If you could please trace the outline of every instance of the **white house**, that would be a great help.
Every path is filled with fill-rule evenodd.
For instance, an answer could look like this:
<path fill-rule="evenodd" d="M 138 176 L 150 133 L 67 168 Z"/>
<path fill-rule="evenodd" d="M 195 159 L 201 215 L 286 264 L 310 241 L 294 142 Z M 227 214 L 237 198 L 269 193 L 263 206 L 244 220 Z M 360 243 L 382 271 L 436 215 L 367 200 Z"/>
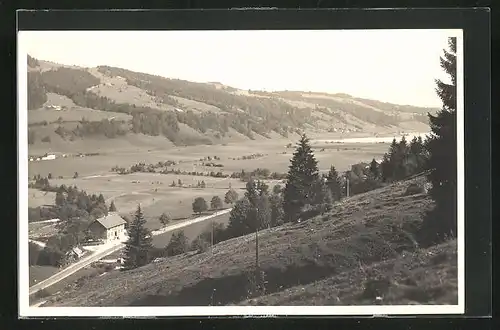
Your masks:
<path fill-rule="evenodd" d="M 117 240 L 124 237 L 125 233 L 125 226 L 126 222 L 118 213 L 114 212 L 109 212 L 107 216 L 102 217 L 96 220 L 90 224 L 89 229 L 93 234 L 96 238 L 104 240 L 106 242 Z"/>
<path fill-rule="evenodd" d="M 52 160 L 56 159 L 56 156 L 53 154 L 48 154 L 40 159 L 45 160 Z"/>

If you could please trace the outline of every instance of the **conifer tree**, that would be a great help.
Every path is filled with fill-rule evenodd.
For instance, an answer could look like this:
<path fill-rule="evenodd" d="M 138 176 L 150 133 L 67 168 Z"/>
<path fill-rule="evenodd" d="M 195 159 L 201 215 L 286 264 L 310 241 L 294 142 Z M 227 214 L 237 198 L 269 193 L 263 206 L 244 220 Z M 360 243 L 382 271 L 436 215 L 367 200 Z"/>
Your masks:
<path fill-rule="evenodd" d="M 371 178 L 375 180 L 378 180 L 380 176 L 380 171 L 379 166 L 376 160 L 373 158 L 370 164 L 369 171 Z"/>
<path fill-rule="evenodd" d="M 441 66 L 451 79 L 449 83 L 436 79 L 436 91 L 443 104 L 442 108 L 436 115 L 428 114 L 432 133 L 426 142 L 426 147 L 429 155 L 426 166 L 430 171 L 427 178 L 433 184 L 430 193 L 436 205 L 434 209 L 428 213 L 424 219 L 419 235 L 419 241 L 423 246 L 440 242 L 449 237 L 455 237 L 457 229 L 457 150 L 456 127 L 456 38 L 452 37 L 448 41 L 449 50 L 444 50 L 444 56 L 440 58 Z"/>
<path fill-rule="evenodd" d="M 318 172 L 317 162 L 309 144 L 309 140 L 304 133 L 298 144 L 291 160 L 287 177 L 287 182 L 283 194 L 283 202 L 284 218 L 285 222 L 297 221 L 300 215 L 302 208 L 306 205 L 315 205 L 318 200 L 318 189 L 320 180 Z"/>
<path fill-rule="evenodd" d="M 57 191 L 59 192 L 56 192 L 56 196 L 55 201 L 56 206 L 62 206 L 66 203 L 66 199 L 64 195 L 61 191 Z"/>
<path fill-rule="evenodd" d="M 114 201 L 111 201 L 109 208 L 109 212 L 115 212 L 117 211 L 116 207 L 114 203 Z"/>
<path fill-rule="evenodd" d="M 230 188 L 226 193 L 224 199 L 225 203 L 227 204 L 231 204 L 235 203 L 238 199 L 238 194 L 234 189 Z"/>
<path fill-rule="evenodd" d="M 173 234 L 170 241 L 166 247 L 165 246 L 165 251 L 168 257 L 169 256 L 173 256 L 185 253 L 189 250 L 189 241 L 185 234 L 183 230 L 181 230 L 176 233 L 173 233 Z"/>
<path fill-rule="evenodd" d="M 332 165 L 326 177 L 326 185 L 329 190 L 331 194 L 331 197 L 333 201 L 337 201 L 341 199 L 342 186 L 338 173 L 333 165 Z"/>
<path fill-rule="evenodd" d="M 386 182 L 391 181 L 392 177 L 393 170 L 388 153 L 385 153 L 382 161 L 380 167 L 382 179 L 383 182 Z"/>
<path fill-rule="evenodd" d="M 125 246 L 124 270 L 132 269 L 146 265 L 149 261 L 149 255 L 152 248 L 152 239 L 151 232 L 145 227 L 146 221 L 144 218 L 140 205 L 138 206 L 134 219 L 128 228 L 128 239 Z"/>

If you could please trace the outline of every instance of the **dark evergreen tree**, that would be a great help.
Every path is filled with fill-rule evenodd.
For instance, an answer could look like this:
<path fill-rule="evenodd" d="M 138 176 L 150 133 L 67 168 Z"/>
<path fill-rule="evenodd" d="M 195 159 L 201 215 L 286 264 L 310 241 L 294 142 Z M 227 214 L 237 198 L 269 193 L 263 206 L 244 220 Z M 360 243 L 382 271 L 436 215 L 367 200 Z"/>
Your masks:
<path fill-rule="evenodd" d="M 285 222 L 290 222 L 298 220 L 303 207 L 306 205 L 314 205 L 318 201 L 319 185 L 321 181 L 319 177 L 317 163 L 309 143 L 309 139 L 303 134 L 298 144 L 291 160 L 291 164 L 288 172 L 286 185 L 283 194 L 283 202 L 284 218 Z"/>
<path fill-rule="evenodd" d="M 372 179 L 377 180 L 380 178 L 380 170 L 379 165 L 375 159 L 372 159 L 371 164 L 370 162 L 369 172 Z"/>
<path fill-rule="evenodd" d="M 227 228 L 228 236 L 231 237 L 236 237 L 250 233 L 253 231 L 253 224 L 248 221 L 250 210 L 252 206 L 247 198 L 244 197 L 235 203 L 233 208 L 230 213 L 229 223 Z"/>
<path fill-rule="evenodd" d="M 326 178 L 326 182 L 325 183 L 330 192 L 333 201 L 337 201 L 341 199 L 342 193 L 342 187 L 340 179 L 338 173 L 333 165 L 332 165 L 328 173 L 325 178 Z"/>
<path fill-rule="evenodd" d="M 115 207 L 114 201 L 111 201 L 109 208 L 109 212 L 116 212 L 117 210 L 116 205 Z"/>
<path fill-rule="evenodd" d="M 185 234 L 183 230 L 181 230 L 176 233 L 173 233 L 170 241 L 166 247 L 165 246 L 165 251 L 168 257 L 169 256 L 173 256 L 185 253 L 189 250 L 189 241 Z"/>
<path fill-rule="evenodd" d="M 450 77 L 449 83 L 436 79 L 436 91 L 443 103 L 442 109 L 435 115 L 428 114 L 432 133 L 428 138 L 426 145 L 429 156 L 426 166 L 431 172 L 427 175 L 432 186 L 430 194 L 436 204 L 435 208 L 425 216 L 419 235 L 419 240 L 423 246 L 440 242 L 449 237 L 456 237 L 457 233 L 457 149 L 456 126 L 456 38 L 449 38 L 449 50 L 444 50 L 444 56 L 440 58 L 442 68 Z"/>
<path fill-rule="evenodd" d="M 150 231 L 145 227 L 146 221 L 144 218 L 140 205 L 139 205 L 136 212 L 135 217 L 131 224 L 128 227 L 128 235 L 129 237 L 125 245 L 124 270 L 132 269 L 143 266 L 149 263 L 150 252 L 152 249 L 152 236 Z"/>
<path fill-rule="evenodd" d="M 229 189 L 226 193 L 224 199 L 225 203 L 227 204 L 231 204 L 235 203 L 238 199 L 238 193 L 233 189 Z"/>
<path fill-rule="evenodd" d="M 66 203 L 66 199 L 64 195 L 61 191 L 57 191 L 59 192 L 56 192 L 55 202 L 56 206 L 62 206 Z"/>
<path fill-rule="evenodd" d="M 383 157 L 383 159 L 380 166 L 382 179 L 383 182 L 387 182 L 392 180 L 393 169 L 392 164 L 390 161 L 389 156 L 386 152 Z"/>

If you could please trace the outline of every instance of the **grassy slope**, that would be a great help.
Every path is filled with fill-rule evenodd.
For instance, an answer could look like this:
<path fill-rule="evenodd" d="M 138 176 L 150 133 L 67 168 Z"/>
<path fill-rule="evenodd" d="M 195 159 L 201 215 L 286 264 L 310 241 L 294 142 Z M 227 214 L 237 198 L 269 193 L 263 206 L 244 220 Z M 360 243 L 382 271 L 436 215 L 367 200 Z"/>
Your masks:
<path fill-rule="evenodd" d="M 351 281 L 353 285 L 346 294 L 341 296 L 344 303 L 365 303 L 361 298 L 356 298 L 364 282 L 359 275 L 360 264 L 368 273 L 370 267 L 392 275 L 398 281 L 404 277 L 400 275 L 403 264 L 414 277 L 414 281 L 403 281 L 410 291 L 416 292 L 423 285 L 432 289 L 428 296 L 410 299 L 412 295 L 394 289 L 386 298 L 389 303 L 405 303 L 405 299 L 420 303 L 451 302 L 456 298 L 456 274 L 453 270 L 455 255 L 452 245 L 435 248 L 444 250 L 446 257 L 440 257 L 429 260 L 424 256 L 428 251 L 419 251 L 410 235 L 418 226 L 425 211 L 432 207 L 432 203 L 426 194 L 403 196 L 407 183 L 401 183 L 347 199 L 327 215 L 319 216 L 301 224 L 289 224 L 260 232 L 260 265 L 266 274 L 268 293 L 278 295 L 261 298 L 263 303 L 308 303 L 331 301 L 332 296 Z M 218 243 L 214 248 L 214 253 L 186 254 L 128 272 L 114 272 L 103 278 L 94 278 L 79 288 L 75 287 L 57 296 L 51 304 L 58 306 L 166 305 L 206 305 L 213 303 L 222 305 L 238 303 L 246 300 L 247 275 L 253 268 L 255 259 L 254 234 Z M 301 288 L 306 286 L 309 297 L 287 298 L 297 296 L 298 284 Z M 444 283 L 439 283 L 441 272 L 445 272 L 449 279 Z M 445 294 L 447 298 L 435 297 L 437 291 Z M 408 261 L 413 255 L 418 262 Z M 409 255 L 402 258 L 402 253 Z"/>

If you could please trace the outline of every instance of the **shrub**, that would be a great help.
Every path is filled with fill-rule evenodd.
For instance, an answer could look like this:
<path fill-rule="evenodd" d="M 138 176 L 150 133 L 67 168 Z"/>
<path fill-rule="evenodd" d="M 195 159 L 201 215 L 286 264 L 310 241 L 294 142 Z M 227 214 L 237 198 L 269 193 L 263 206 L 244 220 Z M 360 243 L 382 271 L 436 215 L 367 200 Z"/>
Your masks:
<path fill-rule="evenodd" d="M 405 191 L 404 195 L 406 196 L 418 194 L 425 193 L 425 188 L 420 185 L 415 183 L 411 183 L 407 188 Z"/>
<path fill-rule="evenodd" d="M 50 136 L 46 136 L 40 141 L 45 142 L 51 142 L 51 140 Z"/>
<path fill-rule="evenodd" d="M 46 289 L 40 289 L 42 290 L 38 290 L 35 294 L 35 297 L 39 299 L 45 298 L 51 295 L 50 294 Z"/>

